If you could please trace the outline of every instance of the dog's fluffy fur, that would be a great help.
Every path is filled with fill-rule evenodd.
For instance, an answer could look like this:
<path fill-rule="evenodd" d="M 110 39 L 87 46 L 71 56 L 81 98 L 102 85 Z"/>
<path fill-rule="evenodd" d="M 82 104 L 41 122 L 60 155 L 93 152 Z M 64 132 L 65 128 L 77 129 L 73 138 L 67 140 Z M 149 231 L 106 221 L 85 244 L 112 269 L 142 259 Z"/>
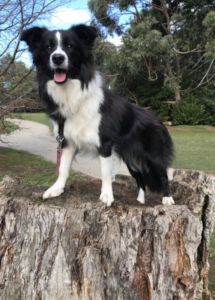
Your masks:
<path fill-rule="evenodd" d="M 40 96 L 47 106 L 47 112 L 54 125 L 54 133 L 58 135 L 58 124 L 64 120 L 64 133 L 67 143 L 63 150 L 59 172 L 59 176 L 55 184 L 44 193 L 43 198 L 55 197 L 63 193 L 65 184 L 68 177 L 71 165 L 76 153 L 80 151 L 91 152 L 99 156 L 101 164 L 102 182 L 102 190 L 100 198 L 109 207 L 113 201 L 112 182 L 112 159 L 114 154 L 125 162 L 131 174 L 136 180 L 139 191 L 137 200 L 143 203 L 146 184 L 152 191 L 163 191 L 163 204 L 173 204 L 174 202 L 170 195 L 167 174 L 167 169 L 171 161 L 173 153 L 173 144 L 166 128 L 151 112 L 128 102 L 117 96 L 103 85 L 100 74 L 94 70 L 92 47 L 98 31 L 93 27 L 84 25 L 72 26 L 69 30 L 49 31 L 45 28 L 34 27 L 24 31 L 21 36 L 21 40 L 26 42 L 33 56 L 33 61 L 37 69 L 37 77 L 39 85 Z"/>

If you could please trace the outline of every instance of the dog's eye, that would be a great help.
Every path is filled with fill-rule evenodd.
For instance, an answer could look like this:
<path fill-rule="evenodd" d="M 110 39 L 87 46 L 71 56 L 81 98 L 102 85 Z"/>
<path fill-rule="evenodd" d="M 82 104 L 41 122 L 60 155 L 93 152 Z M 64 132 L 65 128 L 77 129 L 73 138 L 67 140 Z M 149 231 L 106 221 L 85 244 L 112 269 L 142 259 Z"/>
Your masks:
<path fill-rule="evenodd" d="M 73 48 L 75 47 L 71 44 L 68 44 L 68 48 L 72 49 Z"/>
<path fill-rule="evenodd" d="M 46 45 L 46 49 L 51 49 L 51 46 L 50 45 Z"/>

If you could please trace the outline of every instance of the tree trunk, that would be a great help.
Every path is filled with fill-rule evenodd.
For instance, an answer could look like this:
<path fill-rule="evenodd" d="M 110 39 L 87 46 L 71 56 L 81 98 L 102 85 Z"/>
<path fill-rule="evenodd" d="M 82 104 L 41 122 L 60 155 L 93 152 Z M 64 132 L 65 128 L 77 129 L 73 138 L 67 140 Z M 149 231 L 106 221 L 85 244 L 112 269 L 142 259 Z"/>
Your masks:
<path fill-rule="evenodd" d="M 181 99 L 180 86 L 180 80 L 181 70 L 180 65 L 179 56 L 176 52 L 175 56 L 176 66 L 176 80 L 178 87 L 178 89 L 174 90 L 176 104 L 180 104 L 179 103 Z M 171 37 L 172 43 L 174 40 L 173 35 L 171 31 L 171 19 L 168 13 L 168 10 L 166 4 L 164 0 L 160 0 L 160 1 L 162 5 L 162 9 L 154 6 L 154 8 L 161 10 L 164 14 L 166 18 L 166 22 L 167 26 L 166 28 L 167 34 Z M 169 77 L 173 76 L 169 63 L 168 61 L 167 64 L 167 68 L 169 72 Z"/>
<path fill-rule="evenodd" d="M 175 58 L 176 60 L 176 71 L 177 81 L 178 87 L 179 89 L 175 91 L 175 98 L 177 104 L 178 102 L 178 105 L 181 99 L 180 84 L 180 78 L 181 72 L 180 67 L 179 56 L 177 53 Z"/>
<path fill-rule="evenodd" d="M 176 90 L 174 91 L 176 103 L 178 104 L 179 103 L 181 99 L 180 90 Z"/>
<path fill-rule="evenodd" d="M 161 205 L 161 195 L 148 193 L 145 206 L 140 204 L 136 201 L 136 187 L 132 178 L 124 176 L 118 176 L 114 186 L 115 201 L 111 207 L 106 207 L 98 200 L 101 184 L 99 180 L 94 179 L 75 181 L 70 185 L 62 196 L 44 201 L 40 197 L 45 188 L 33 187 L 23 184 L 6 176 L 0 185 L 0 300 L 7 300 L 109 300 L 184 300 L 188 299 L 201 300 L 211 300 L 207 285 L 209 243 L 214 221 L 214 188 L 215 178 L 196 171 L 176 170 L 170 186 L 176 205 L 170 206 Z"/>

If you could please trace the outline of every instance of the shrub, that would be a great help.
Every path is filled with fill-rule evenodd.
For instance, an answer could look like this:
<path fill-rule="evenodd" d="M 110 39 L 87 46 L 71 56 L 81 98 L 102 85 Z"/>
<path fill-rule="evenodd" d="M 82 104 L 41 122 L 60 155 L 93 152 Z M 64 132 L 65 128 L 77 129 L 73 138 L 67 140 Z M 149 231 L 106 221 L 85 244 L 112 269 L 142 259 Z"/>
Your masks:
<path fill-rule="evenodd" d="M 206 107 L 203 101 L 191 95 L 187 95 L 181 99 L 180 104 L 174 106 L 174 107 L 172 111 L 172 119 L 173 125 L 185 124 L 190 125 L 205 124 L 209 124 L 211 123 L 211 119 L 212 117 Z"/>
<path fill-rule="evenodd" d="M 170 120 L 170 116 L 171 110 L 170 105 L 166 104 L 162 104 L 159 102 L 158 102 L 157 106 L 154 102 L 152 108 L 150 110 L 163 122 L 168 121 Z"/>

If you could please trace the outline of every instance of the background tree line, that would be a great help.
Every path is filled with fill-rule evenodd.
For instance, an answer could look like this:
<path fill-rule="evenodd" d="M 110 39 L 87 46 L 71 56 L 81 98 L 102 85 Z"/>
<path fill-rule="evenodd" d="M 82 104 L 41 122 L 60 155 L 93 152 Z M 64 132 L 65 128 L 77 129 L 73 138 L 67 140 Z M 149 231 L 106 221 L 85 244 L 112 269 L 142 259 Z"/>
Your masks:
<path fill-rule="evenodd" d="M 183 1 L 155 0 L 151 1 L 133 0 L 89 0 L 88 5 L 94 16 L 93 24 L 99 29 L 102 37 L 98 40 L 95 53 L 98 66 L 105 75 L 106 81 L 117 93 L 142 106 L 149 108 L 163 121 L 171 120 L 175 124 L 215 124 L 215 33 L 215 2 L 211 0 L 189 0 Z M 105 40 L 106 36 L 113 33 L 122 36 L 122 45 L 116 48 Z M 130 14 L 130 19 L 121 17 Z"/>
<path fill-rule="evenodd" d="M 3 116 L 6 109 L 7 113 L 19 110 L 31 110 L 36 108 L 43 107 L 43 105 L 39 100 L 39 94 L 37 85 L 36 80 L 36 74 L 35 70 L 31 67 L 27 67 L 22 61 L 14 61 L 9 67 L 5 73 L 0 77 L 0 89 L 1 105 Z M 0 73 L 11 59 L 11 54 L 5 54 L 0 60 Z"/>
<path fill-rule="evenodd" d="M 92 23 L 99 29 L 100 37 L 96 40 L 95 51 L 95 61 L 109 87 L 132 102 L 150 109 L 163 121 L 173 121 L 173 124 L 215 124 L 215 2 L 211 0 L 188 0 L 184 1 L 156 0 L 149 1 L 141 0 L 89 0 L 88 5 L 94 17 Z M 48 1 L 30 0 L 3 0 L 0 5 L 0 15 L 1 19 L 0 30 L 1 41 L 0 64 L 0 121 L 12 110 L 14 106 L 23 105 L 24 101 L 31 106 L 37 106 L 39 99 L 37 85 L 35 79 L 35 71 L 33 67 L 27 67 L 19 58 L 26 49 L 20 46 L 19 37 L 23 29 L 30 26 L 37 20 L 50 18 L 50 15 L 59 4 L 57 0 Z M 122 44 L 117 47 L 106 40 L 107 36 L 116 34 L 122 37 Z M 68 1 L 65 1 L 59 5 L 64 5 Z"/>

